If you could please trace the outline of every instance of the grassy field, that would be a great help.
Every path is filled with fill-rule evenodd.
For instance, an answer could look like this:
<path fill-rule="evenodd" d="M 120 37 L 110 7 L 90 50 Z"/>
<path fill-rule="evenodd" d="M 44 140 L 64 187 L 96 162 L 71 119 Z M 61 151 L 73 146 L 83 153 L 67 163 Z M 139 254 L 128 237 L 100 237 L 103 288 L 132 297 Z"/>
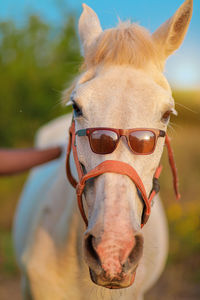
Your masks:
<path fill-rule="evenodd" d="M 171 137 L 175 155 L 179 175 L 180 189 L 182 196 L 181 201 L 177 202 L 174 197 L 170 170 L 167 159 L 166 150 L 163 156 L 162 161 L 164 168 L 161 178 L 161 194 L 165 207 L 169 223 L 170 237 L 170 247 L 169 256 L 166 268 L 163 274 L 155 287 L 146 296 L 146 300 L 156 300 L 162 295 L 161 300 L 194 300 L 200 299 L 200 92 L 194 91 L 187 92 L 175 92 L 174 95 L 177 105 L 176 107 L 179 113 L 177 120 L 173 116 L 168 132 Z M 2 178 L 0 181 L 0 282 L 0 299 L 5 300 L 20 299 L 19 292 L 19 273 L 14 259 L 12 246 L 11 231 L 14 213 L 17 201 L 26 178 L 26 174 L 8 178 Z"/>

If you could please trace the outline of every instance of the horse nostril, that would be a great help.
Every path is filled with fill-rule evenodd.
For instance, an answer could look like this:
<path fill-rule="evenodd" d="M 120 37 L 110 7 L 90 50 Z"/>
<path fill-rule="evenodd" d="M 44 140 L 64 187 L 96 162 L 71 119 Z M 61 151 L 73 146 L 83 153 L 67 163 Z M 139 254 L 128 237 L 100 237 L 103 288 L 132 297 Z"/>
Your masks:
<path fill-rule="evenodd" d="M 99 260 L 100 262 L 99 257 L 94 247 L 94 241 L 95 237 L 91 235 L 89 235 L 85 240 L 85 249 L 86 251 L 91 257 L 93 259 L 97 262 L 99 262 Z"/>
<path fill-rule="evenodd" d="M 129 263 L 133 264 L 137 264 L 138 263 L 140 258 L 141 258 L 143 251 L 143 239 L 142 235 L 136 235 L 135 238 L 135 243 L 134 247 L 130 253 L 128 259 Z"/>
<path fill-rule="evenodd" d="M 89 235 L 85 238 L 84 251 L 85 258 L 87 265 L 88 263 L 89 268 L 95 272 L 95 274 L 100 274 L 102 270 L 101 265 L 101 263 L 98 255 L 95 249 L 95 245 L 94 240 L 95 242 L 95 238 L 93 235 Z"/>

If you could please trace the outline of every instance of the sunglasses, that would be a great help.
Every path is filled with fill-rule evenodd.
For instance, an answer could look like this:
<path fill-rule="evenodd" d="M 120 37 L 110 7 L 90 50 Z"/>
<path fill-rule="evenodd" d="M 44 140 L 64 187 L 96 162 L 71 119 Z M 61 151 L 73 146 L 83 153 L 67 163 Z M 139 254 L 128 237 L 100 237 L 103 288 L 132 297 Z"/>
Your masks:
<path fill-rule="evenodd" d="M 125 136 L 128 144 L 133 153 L 139 155 L 147 155 L 153 153 L 155 149 L 158 137 L 165 137 L 165 131 L 157 129 L 121 129 L 105 128 L 102 127 L 98 128 L 90 128 L 78 130 L 75 134 L 80 137 L 82 136 L 86 136 L 88 137 L 91 149 L 94 153 L 103 155 L 112 153 L 116 148 L 119 142 L 121 136 Z"/>

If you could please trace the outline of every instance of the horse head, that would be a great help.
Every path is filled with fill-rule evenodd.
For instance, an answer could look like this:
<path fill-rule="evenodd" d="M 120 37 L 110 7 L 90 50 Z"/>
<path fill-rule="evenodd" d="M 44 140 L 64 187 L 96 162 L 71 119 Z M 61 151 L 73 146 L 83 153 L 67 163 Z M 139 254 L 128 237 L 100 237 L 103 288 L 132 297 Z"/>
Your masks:
<path fill-rule="evenodd" d="M 107 160 L 126 164 L 132 167 L 142 181 L 147 195 L 151 193 L 153 177 L 160 161 L 165 141 L 164 137 L 171 113 L 175 113 L 174 102 L 169 84 L 163 74 L 163 70 L 166 59 L 171 54 L 179 47 L 182 42 L 188 27 L 192 12 L 192 1 L 186 0 L 173 16 L 152 34 L 139 25 L 121 21 L 117 27 L 103 31 L 96 13 L 91 8 L 84 4 L 83 11 L 79 21 L 79 32 L 84 54 L 84 71 L 75 83 L 71 98 L 74 110 L 75 138 L 78 160 L 85 175 Z M 84 246 L 85 260 L 89 267 L 92 280 L 99 285 L 110 288 L 121 288 L 130 286 L 134 281 L 136 270 L 143 253 L 143 240 L 141 226 L 142 219 L 144 212 L 144 202 L 137 186 L 129 176 L 115 172 L 105 172 L 88 180 L 84 189 L 85 205 L 88 218 L 88 225 L 84 235 Z M 130 132 L 137 132 L 140 128 L 140 137 L 133 135 L 136 140 L 131 140 Z M 165 132 L 159 136 L 154 132 Z M 154 136 L 150 136 L 148 132 L 153 132 Z"/>

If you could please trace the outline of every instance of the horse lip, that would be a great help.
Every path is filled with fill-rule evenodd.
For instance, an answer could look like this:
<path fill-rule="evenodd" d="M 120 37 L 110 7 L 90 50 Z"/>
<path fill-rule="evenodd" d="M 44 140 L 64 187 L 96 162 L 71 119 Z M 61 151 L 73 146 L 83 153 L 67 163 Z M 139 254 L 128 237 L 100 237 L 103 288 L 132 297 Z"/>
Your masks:
<path fill-rule="evenodd" d="M 99 275 L 95 274 L 95 272 L 91 269 L 89 267 L 90 276 L 92 281 L 97 285 L 110 289 L 118 289 L 127 288 L 131 286 L 134 282 L 136 273 L 136 269 L 130 273 L 125 276 L 123 277 L 125 278 L 120 281 L 121 280 L 116 280 L 114 279 L 110 281 L 106 280 L 106 278 L 102 275 L 104 274 Z"/>

